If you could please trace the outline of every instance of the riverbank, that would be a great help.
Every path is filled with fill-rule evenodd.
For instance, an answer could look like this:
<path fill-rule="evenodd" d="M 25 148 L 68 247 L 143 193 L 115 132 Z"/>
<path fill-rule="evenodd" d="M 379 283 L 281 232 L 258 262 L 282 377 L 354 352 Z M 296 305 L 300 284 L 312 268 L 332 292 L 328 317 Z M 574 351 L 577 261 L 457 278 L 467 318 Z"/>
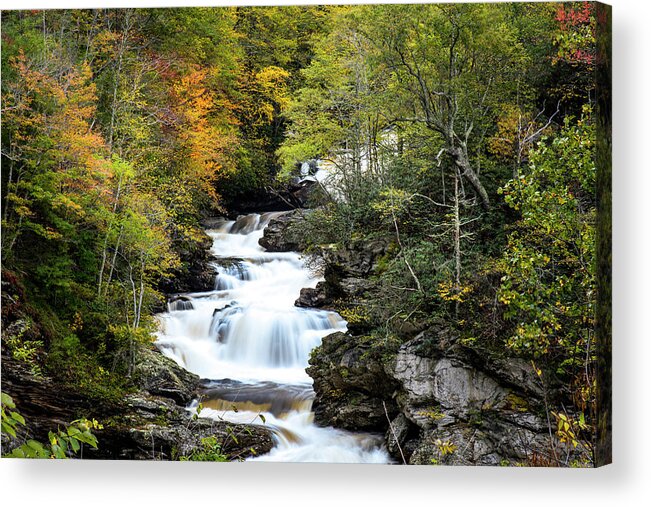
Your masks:
<path fill-rule="evenodd" d="M 25 420 L 25 425 L 19 426 L 17 438 L 2 437 L 3 455 L 30 439 L 48 443 L 48 433 L 68 426 L 72 421 L 82 418 L 97 419 L 104 428 L 92 430 L 97 439 L 97 448 L 86 447 L 78 457 L 85 459 L 112 459 L 167 460 L 191 459 L 205 451 L 207 442 L 213 442 L 224 460 L 240 460 L 269 452 L 273 445 L 271 431 L 259 426 L 199 419 L 186 409 L 189 403 L 200 395 L 202 383 L 199 377 L 183 369 L 152 346 L 138 344 L 134 351 L 134 370 L 131 377 L 124 379 L 119 387 L 83 386 L 43 372 L 36 358 L 29 360 L 16 358 L 8 344 L 19 339 L 31 343 L 41 342 L 47 338 L 34 313 L 29 311 L 30 302 L 25 300 L 25 292 L 10 283 L 16 279 L 6 275 L 3 280 L 2 377 L 2 392 L 12 397 L 17 411 Z M 106 372 L 105 382 L 111 382 L 110 372 Z"/>
<path fill-rule="evenodd" d="M 348 243 L 310 249 L 326 278 L 315 287 L 303 289 L 295 304 L 299 306 L 313 306 L 338 311 L 348 318 L 348 330 L 324 337 L 321 345 L 312 352 L 307 372 L 313 378 L 316 397 L 314 402 L 315 420 L 318 424 L 356 431 L 383 432 L 386 447 L 397 462 L 413 464 L 475 465 L 550 465 L 583 466 L 590 461 L 589 442 L 576 446 L 559 439 L 551 412 L 556 409 L 548 404 L 556 393 L 542 381 L 532 362 L 475 346 L 471 340 L 460 339 L 453 326 L 434 325 L 407 318 L 397 319 L 390 328 L 377 329 L 364 314 L 380 290 L 375 275 L 390 249 L 390 240 L 374 238 L 369 240 L 358 239 Z M 260 242 L 279 251 L 297 246 L 298 231 L 305 227 L 306 214 L 298 211 L 271 222 Z"/>

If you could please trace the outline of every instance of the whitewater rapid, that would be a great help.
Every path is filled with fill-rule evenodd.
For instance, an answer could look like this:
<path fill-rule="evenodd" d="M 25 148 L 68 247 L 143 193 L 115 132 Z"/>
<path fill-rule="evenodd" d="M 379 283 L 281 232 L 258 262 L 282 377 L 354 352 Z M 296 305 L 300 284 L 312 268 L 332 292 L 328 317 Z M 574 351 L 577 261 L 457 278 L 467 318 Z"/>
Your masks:
<path fill-rule="evenodd" d="M 328 334 L 346 329 L 346 323 L 337 313 L 313 309 L 299 308 L 293 305 L 303 287 L 316 287 L 319 278 L 308 270 L 299 254 L 294 252 L 278 253 L 267 252 L 258 243 L 266 226 L 277 213 L 244 215 L 235 221 L 224 221 L 207 233 L 213 238 L 212 253 L 215 257 L 216 287 L 211 292 L 185 294 L 168 303 L 168 312 L 159 315 L 160 329 L 155 343 L 162 352 L 183 367 L 207 380 L 201 402 L 200 417 L 265 425 L 273 431 L 275 446 L 269 454 L 253 458 L 257 460 L 293 462 L 386 463 L 390 460 L 377 435 L 359 434 L 316 426 L 313 422 L 312 402 L 314 398 L 311 379 L 305 371 L 311 350 Z M 196 399 L 188 408 L 196 412 L 199 403 Z"/>

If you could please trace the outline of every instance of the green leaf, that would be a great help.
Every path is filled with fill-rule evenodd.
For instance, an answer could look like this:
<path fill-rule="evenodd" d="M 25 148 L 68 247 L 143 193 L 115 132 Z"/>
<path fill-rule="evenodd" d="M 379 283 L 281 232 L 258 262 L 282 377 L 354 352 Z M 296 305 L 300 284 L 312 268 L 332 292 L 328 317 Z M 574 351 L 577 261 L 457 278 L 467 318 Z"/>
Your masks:
<path fill-rule="evenodd" d="M 74 438 L 73 438 L 71 439 L 70 440 L 70 445 L 73 451 L 73 452 L 77 453 L 79 451 L 80 447 L 80 445 L 78 441 Z"/>
<path fill-rule="evenodd" d="M 14 449 L 12 452 L 5 456 L 12 458 L 24 458 L 28 457 L 25 453 L 23 449 L 21 447 Z"/>
<path fill-rule="evenodd" d="M 4 393 L 0 393 L 1 403 L 3 405 L 9 408 L 15 408 L 15 405 L 12 398 L 7 394 L 3 392 Z"/>
<path fill-rule="evenodd" d="M 53 445 L 52 448 L 52 453 L 56 459 L 65 459 L 66 457 L 65 453 L 59 445 Z"/>
<path fill-rule="evenodd" d="M 1 423 L 1 432 L 4 434 L 10 435 L 12 437 L 16 437 L 16 432 L 14 428 L 9 424 L 3 420 Z"/>
<path fill-rule="evenodd" d="M 25 445 L 32 449 L 33 449 L 38 452 L 39 451 L 43 450 L 43 444 L 35 440 L 31 439 L 27 441 Z"/>
<path fill-rule="evenodd" d="M 74 435 L 74 439 L 75 438 L 80 441 L 88 444 L 95 448 L 97 448 L 97 439 L 90 432 L 86 431 L 82 432 L 79 432 L 81 433 Z"/>
<path fill-rule="evenodd" d="M 23 425 L 25 425 L 25 420 L 22 415 L 21 416 L 18 412 L 12 411 L 10 414 L 13 419 Z"/>
<path fill-rule="evenodd" d="M 24 453 L 24 457 L 29 458 L 36 458 L 37 456 L 37 452 L 32 448 L 26 445 L 20 446 Z"/>
<path fill-rule="evenodd" d="M 69 426 L 67 429 L 68 436 L 75 437 L 82 432 L 76 427 L 74 426 Z"/>

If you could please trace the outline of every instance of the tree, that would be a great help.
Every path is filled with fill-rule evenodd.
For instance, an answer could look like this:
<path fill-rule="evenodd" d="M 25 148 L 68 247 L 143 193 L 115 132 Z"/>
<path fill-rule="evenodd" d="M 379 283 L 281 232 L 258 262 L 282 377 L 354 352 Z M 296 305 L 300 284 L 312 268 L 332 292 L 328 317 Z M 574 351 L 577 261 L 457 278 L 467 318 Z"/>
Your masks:
<path fill-rule="evenodd" d="M 4 218 L 8 234 L 3 240 L 5 251 L 10 254 L 15 244 L 24 233 L 35 234 L 47 240 L 59 240 L 77 221 L 90 218 L 87 207 L 102 206 L 105 198 L 103 183 L 109 173 L 108 165 L 103 157 L 104 144 L 102 138 L 90 125 L 95 111 L 95 88 L 88 65 L 61 73 L 55 77 L 37 68 L 21 53 L 14 63 L 20 82 L 6 94 L 7 113 L 2 119 L 9 138 L 8 157 L 10 162 Z"/>
<path fill-rule="evenodd" d="M 283 176 L 290 176 L 297 165 L 306 160 L 318 158 L 328 162 L 332 174 L 327 188 L 339 199 L 354 207 L 363 208 L 373 199 L 382 184 L 391 184 L 387 177 L 387 163 L 396 154 L 395 137 L 382 113 L 386 97 L 387 80 L 382 68 L 374 68 L 370 57 L 374 48 L 360 30 L 353 9 L 344 8 L 338 11 L 333 31 L 316 45 L 315 54 L 310 66 L 301 71 L 305 85 L 297 93 L 286 114 L 291 123 L 286 141 L 278 151 L 283 168 Z"/>
<path fill-rule="evenodd" d="M 442 149 L 476 193 L 483 206 L 488 207 L 491 201 L 479 174 L 483 143 L 495 107 L 513 95 L 513 78 L 527 60 L 502 6 L 488 4 L 460 5 L 388 6 L 376 9 L 371 7 L 366 14 L 367 37 L 378 47 L 378 58 L 392 74 L 392 80 L 399 106 L 393 112 L 392 121 L 421 123 L 442 141 Z"/>
<path fill-rule="evenodd" d="M 572 122 L 568 118 L 558 135 L 543 140 L 531 154 L 528 172 L 511 181 L 502 189 L 506 202 L 522 215 L 510 237 L 501 264 L 504 273 L 498 296 L 506 308 L 506 317 L 516 324 L 515 331 L 505 343 L 509 348 L 544 364 L 548 375 L 571 379 L 578 388 L 574 391 L 579 393 L 578 405 L 585 408 L 593 397 L 594 325 L 595 274 L 595 232 L 596 206 L 594 194 L 595 182 L 595 130 L 588 108 L 580 121 Z"/>
<path fill-rule="evenodd" d="M 587 1 L 580 2 L 569 2 L 558 5 L 555 15 L 556 26 L 554 31 L 556 52 L 553 57 L 552 61 L 555 72 L 555 79 L 550 91 L 565 105 L 569 114 L 580 115 L 582 105 L 587 101 L 594 99 L 595 80 L 594 75 L 596 60 L 596 27 L 595 4 Z"/>

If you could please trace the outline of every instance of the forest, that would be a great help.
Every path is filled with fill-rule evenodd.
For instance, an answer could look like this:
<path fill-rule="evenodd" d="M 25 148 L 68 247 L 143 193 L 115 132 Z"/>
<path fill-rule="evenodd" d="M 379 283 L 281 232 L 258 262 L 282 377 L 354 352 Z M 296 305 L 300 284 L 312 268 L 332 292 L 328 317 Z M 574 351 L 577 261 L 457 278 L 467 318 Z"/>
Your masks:
<path fill-rule="evenodd" d="M 267 235 L 277 230 L 283 237 L 275 251 L 300 251 L 325 281 L 300 293 L 303 307 L 335 312 L 347 322 L 347 331 L 330 336 L 310 355 L 308 372 L 314 379 L 316 421 L 351 431 L 387 432 L 387 447 L 395 462 L 592 467 L 607 460 L 598 450 L 599 402 L 597 320 L 599 214 L 610 195 L 597 195 L 598 98 L 599 36 L 609 14 L 591 2 L 554 3 L 437 4 L 2 11 L 2 455 L 25 457 L 82 457 L 119 456 L 124 424 L 125 401 L 142 390 L 144 364 L 152 360 L 160 313 L 169 309 L 171 295 L 215 289 L 195 286 L 199 264 L 208 262 L 210 219 L 254 213 L 284 212 L 271 220 L 260 244 L 274 252 Z M 377 373 L 412 350 L 421 360 L 458 363 L 496 384 L 494 398 L 460 408 L 440 393 L 426 400 L 410 396 L 409 379 Z M 505 412 L 533 435 L 522 449 L 467 455 L 476 431 L 492 442 Z M 229 425 L 215 438 L 201 423 L 201 403 L 193 416 L 202 437 L 197 449 L 185 452 L 173 446 L 164 459 L 233 460 L 245 456 L 226 452 Z M 358 366 L 331 370 L 336 347 L 359 351 Z M 309 178 L 305 199 L 292 197 L 307 162 L 329 178 Z"/>

